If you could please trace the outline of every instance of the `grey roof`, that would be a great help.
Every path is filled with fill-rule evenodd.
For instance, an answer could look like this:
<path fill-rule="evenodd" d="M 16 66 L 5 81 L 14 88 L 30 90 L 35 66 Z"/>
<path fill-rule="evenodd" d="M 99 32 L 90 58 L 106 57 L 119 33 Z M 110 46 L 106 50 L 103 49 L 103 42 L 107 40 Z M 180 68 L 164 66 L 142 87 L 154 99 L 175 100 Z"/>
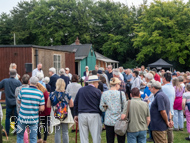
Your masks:
<path fill-rule="evenodd" d="M 68 52 L 75 52 L 75 58 L 79 57 L 77 58 L 79 59 L 83 59 L 88 56 L 89 53 L 92 46 L 92 44 L 84 44 L 80 45 L 68 45 L 52 46 L 45 46 L 29 45 L 0 45 L 0 48 L 5 47 L 13 47 L 11 48 L 17 47 L 24 48 L 28 47 L 28 48 L 30 47 L 44 49 L 59 51 Z"/>
<path fill-rule="evenodd" d="M 96 59 L 102 61 L 110 63 L 119 63 L 119 61 L 116 61 L 108 58 L 97 52 L 95 52 L 96 56 Z"/>
<path fill-rule="evenodd" d="M 173 66 L 173 65 L 168 63 L 162 59 L 159 59 L 159 60 L 153 63 L 148 65 L 148 67 L 160 67 L 169 68 Z"/>
<path fill-rule="evenodd" d="M 92 46 L 92 44 L 84 44 L 80 45 L 69 45 L 55 46 L 56 48 L 61 49 L 72 52 L 73 51 L 77 52 L 75 54 L 75 58 L 78 57 L 84 57 L 84 58 L 88 56 L 89 53 Z"/>

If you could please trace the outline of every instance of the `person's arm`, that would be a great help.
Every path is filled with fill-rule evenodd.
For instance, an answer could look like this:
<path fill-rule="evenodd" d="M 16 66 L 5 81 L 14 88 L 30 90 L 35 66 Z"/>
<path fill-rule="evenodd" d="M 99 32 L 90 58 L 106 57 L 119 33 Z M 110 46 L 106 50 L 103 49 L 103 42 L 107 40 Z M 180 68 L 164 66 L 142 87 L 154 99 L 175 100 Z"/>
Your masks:
<path fill-rule="evenodd" d="M 39 111 L 44 111 L 45 109 L 45 105 L 41 105 L 40 107 L 39 105 Z"/>
<path fill-rule="evenodd" d="M 160 113 L 167 126 L 169 127 L 168 117 L 166 111 L 167 110 L 161 110 Z"/>
<path fill-rule="evenodd" d="M 17 99 L 17 103 L 20 104 L 21 104 L 21 101 Z"/>
<path fill-rule="evenodd" d="M 150 122 L 150 117 L 145 118 L 147 119 L 147 128 L 149 126 Z"/>
<path fill-rule="evenodd" d="M 45 109 L 45 103 L 44 94 L 42 92 L 41 97 L 41 98 L 39 106 L 39 111 L 44 111 Z"/>
<path fill-rule="evenodd" d="M 32 77 L 35 77 L 36 75 L 35 68 L 32 72 Z"/>
<path fill-rule="evenodd" d="M 123 111 L 121 115 L 121 118 L 122 120 L 126 118 L 126 115 L 128 102 L 127 101 L 124 107 Z"/>
<path fill-rule="evenodd" d="M 186 98 L 183 98 L 182 102 L 182 106 L 183 110 L 185 110 L 186 102 Z"/>
<path fill-rule="evenodd" d="M 105 103 L 104 96 L 105 93 L 103 93 L 101 97 L 100 103 L 99 107 L 102 112 L 105 112 L 107 110 L 103 107 Z"/>
<path fill-rule="evenodd" d="M 0 83 L 0 89 L 4 88 L 4 81 L 3 79 Z"/>
<path fill-rule="evenodd" d="M 74 101 L 74 120 L 77 124 L 78 122 L 78 100 L 80 92 L 80 88 L 79 90 Z"/>

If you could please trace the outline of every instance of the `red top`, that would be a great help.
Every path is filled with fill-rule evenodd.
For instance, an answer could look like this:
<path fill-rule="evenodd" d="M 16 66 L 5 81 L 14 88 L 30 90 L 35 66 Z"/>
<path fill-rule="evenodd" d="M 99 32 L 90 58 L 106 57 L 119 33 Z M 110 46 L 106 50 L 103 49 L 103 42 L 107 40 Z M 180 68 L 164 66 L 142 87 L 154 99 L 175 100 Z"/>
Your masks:
<path fill-rule="evenodd" d="M 156 73 L 154 77 L 155 80 L 161 82 L 160 77 L 160 76 Z"/>
<path fill-rule="evenodd" d="M 42 111 L 39 112 L 39 116 L 49 116 L 51 111 L 51 108 L 47 108 L 47 103 L 49 95 L 47 91 L 46 91 L 42 94 L 44 94 L 45 105 L 45 109 L 42 113 Z"/>

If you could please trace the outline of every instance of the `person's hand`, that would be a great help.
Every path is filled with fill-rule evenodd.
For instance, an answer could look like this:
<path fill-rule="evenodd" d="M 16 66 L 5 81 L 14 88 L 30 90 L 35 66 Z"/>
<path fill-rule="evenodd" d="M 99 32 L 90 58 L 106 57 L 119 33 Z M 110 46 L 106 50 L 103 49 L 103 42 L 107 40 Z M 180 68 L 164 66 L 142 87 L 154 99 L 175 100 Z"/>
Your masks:
<path fill-rule="evenodd" d="M 78 123 L 78 116 L 75 116 L 74 119 L 75 123 Z"/>
<path fill-rule="evenodd" d="M 169 123 L 169 127 L 172 128 L 174 125 L 173 121 L 171 120 Z"/>
<path fill-rule="evenodd" d="M 124 114 L 122 114 L 121 117 L 122 120 L 125 119 L 126 115 Z"/>
<path fill-rule="evenodd" d="M 148 99 L 148 98 L 147 94 L 146 97 L 143 99 Z"/>
<path fill-rule="evenodd" d="M 185 110 L 183 110 L 183 114 L 185 115 Z"/>
<path fill-rule="evenodd" d="M 150 100 L 147 100 L 147 104 L 151 103 L 150 102 Z"/>

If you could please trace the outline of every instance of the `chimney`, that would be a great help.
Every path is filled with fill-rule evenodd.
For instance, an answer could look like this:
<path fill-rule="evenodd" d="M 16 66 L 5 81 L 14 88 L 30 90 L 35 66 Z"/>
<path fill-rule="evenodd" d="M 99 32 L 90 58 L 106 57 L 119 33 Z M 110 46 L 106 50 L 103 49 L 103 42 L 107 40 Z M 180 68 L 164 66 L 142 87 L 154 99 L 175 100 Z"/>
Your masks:
<path fill-rule="evenodd" d="M 75 45 L 80 45 L 80 41 L 77 36 L 77 39 L 75 41 Z"/>

